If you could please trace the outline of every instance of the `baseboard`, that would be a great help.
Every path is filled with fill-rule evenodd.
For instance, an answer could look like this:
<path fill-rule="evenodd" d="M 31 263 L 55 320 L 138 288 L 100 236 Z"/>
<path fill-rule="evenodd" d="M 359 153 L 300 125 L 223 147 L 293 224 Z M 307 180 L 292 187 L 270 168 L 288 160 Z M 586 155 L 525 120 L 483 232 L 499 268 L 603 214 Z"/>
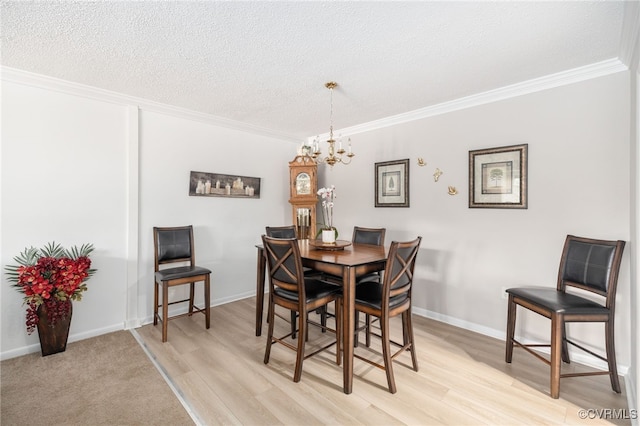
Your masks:
<path fill-rule="evenodd" d="M 94 337 L 116 331 L 119 331 L 125 329 L 124 324 L 115 324 L 110 326 L 92 330 L 81 333 L 70 334 L 66 343 L 71 343 L 89 338 Z M 0 360 L 10 359 L 16 357 L 33 353 L 40 352 L 41 348 L 39 343 L 34 344 L 7 351 L 0 353 Z"/>
<path fill-rule="evenodd" d="M 213 307 L 253 297 L 255 297 L 255 291 L 250 292 L 246 292 L 223 298 L 218 298 L 213 300 L 210 307 Z M 187 313 L 188 309 L 187 304 L 177 305 L 169 309 L 169 317 L 182 314 Z M 130 328 L 137 328 L 149 324 L 153 322 L 153 314 L 149 315 L 149 316 L 135 320 L 137 326 Z M 133 320 L 129 322 L 133 322 Z"/>

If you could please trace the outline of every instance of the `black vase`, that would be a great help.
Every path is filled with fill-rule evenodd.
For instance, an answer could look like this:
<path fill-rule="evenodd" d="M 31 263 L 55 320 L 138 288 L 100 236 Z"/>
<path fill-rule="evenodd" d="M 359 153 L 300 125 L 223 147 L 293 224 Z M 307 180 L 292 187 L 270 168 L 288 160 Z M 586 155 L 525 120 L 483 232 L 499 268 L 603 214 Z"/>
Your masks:
<path fill-rule="evenodd" d="M 68 314 L 59 319 L 53 324 L 49 323 L 48 310 L 46 303 L 41 304 L 37 309 L 39 320 L 37 327 L 40 341 L 42 356 L 46 356 L 57 353 L 64 352 L 66 349 L 72 314 L 72 305 L 70 300 L 68 303 Z"/>

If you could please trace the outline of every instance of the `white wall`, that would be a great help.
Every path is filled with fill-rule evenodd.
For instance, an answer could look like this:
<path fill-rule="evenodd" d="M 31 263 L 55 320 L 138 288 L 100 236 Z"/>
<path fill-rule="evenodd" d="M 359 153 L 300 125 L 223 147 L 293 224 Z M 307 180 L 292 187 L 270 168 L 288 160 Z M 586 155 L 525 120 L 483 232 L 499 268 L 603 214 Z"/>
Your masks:
<path fill-rule="evenodd" d="M 73 318 L 70 331 L 70 341 L 122 328 L 126 303 L 126 178 L 126 109 L 118 105 L 4 81 L 2 87 L 2 230 L 1 251 L 3 268 L 27 246 L 41 247 L 54 240 L 66 247 L 88 243 L 94 244 L 93 265 L 98 271 L 90 280 L 83 300 L 74 304 Z M 3 274 L 1 290 L 1 349 L 3 358 L 40 350 L 37 332 L 27 336 L 25 325 L 25 308 L 22 304 L 22 294 L 10 287 Z"/>
<path fill-rule="evenodd" d="M 140 177 L 140 297 L 139 301 L 140 317 L 145 321 L 152 321 L 153 291 L 153 226 L 193 225 L 196 243 L 196 256 L 198 264 L 212 269 L 212 301 L 214 305 L 254 295 L 255 291 L 256 244 L 261 244 L 260 238 L 266 225 L 282 225 L 290 223 L 288 176 L 287 162 L 295 157 L 296 145 L 290 143 L 162 114 L 142 111 L 141 116 Z M 247 199 L 188 196 L 189 171 L 209 172 L 262 178 L 260 199 Z M 171 289 L 178 298 L 186 289 Z"/>
<path fill-rule="evenodd" d="M 516 285 L 554 285 L 564 236 L 568 233 L 603 238 L 630 239 L 629 72 L 621 73 L 352 136 L 356 155 L 351 166 L 320 167 L 321 184 L 337 184 L 338 195 L 335 220 L 345 239 L 354 225 L 388 227 L 388 241 L 424 236 L 417 272 L 416 312 L 497 336 L 504 336 L 507 306 L 500 289 Z M 2 105 L 2 265 L 6 265 L 26 245 L 40 245 L 54 239 L 66 245 L 90 242 L 98 247 L 93 261 L 99 272 L 91 280 L 84 300 L 75 306 L 71 340 L 152 320 L 152 226 L 192 223 L 195 228 L 197 261 L 213 270 L 213 305 L 253 295 L 255 283 L 255 247 L 266 225 L 289 223 L 287 162 L 293 158 L 296 146 L 289 142 L 146 109 L 132 117 L 129 105 L 97 100 L 4 81 Z M 468 150 L 528 142 L 529 146 L 529 210 L 469 209 L 467 204 Z M 262 196 L 257 200 L 187 196 L 190 170 L 262 177 Z M 374 162 L 410 158 L 411 208 L 373 208 Z M 20 295 L 3 282 L 1 308 L 2 358 L 38 350 L 37 337 L 25 335 Z M 616 330 L 619 362 L 624 369 L 630 364 L 630 280 L 628 250 L 624 258 L 619 284 Z M 549 328 L 544 320 L 522 314 L 518 332 L 525 324 L 528 338 L 545 337 Z M 602 329 L 580 324 L 569 333 L 590 345 L 601 347 Z M 139 161 L 130 165 L 131 126 L 138 127 Z M 129 204 L 130 184 L 138 180 L 139 210 Z M 131 248 L 131 223 L 137 224 L 138 245 Z M 436 166 L 445 172 L 436 184 L 431 177 Z M 127 276 L 127 264 L 137 264 L 137 276 Z M 460 195 L 447 195 L 447 185 L 457 186 Z M 416 158 L 423 157 L 429 165 L 418 168 Z"/>
<path fill-rule="evenodd" d="M 337 192 L 334 220 L 343 238 L 350 238 L 353 225 L 387 227 L 387 242 L 423 236 L 417 267 L 415 297 L 416 312 L 502 338 L 506 327 L 506 300 L 502 298 L 502 287 L 535 285 L 555 286 L 561 251 L 566 234 L 630 241 L 630 211 L 629 72 L 620 72 L 612 75 L 352 136 L 356 156 L 351 164 L 322 170 L 320 175 L 321 185 L 336 184 Z M 525 210 L 468 209 L 468 150 L 527 143 L 529 155 L 529 208 Z M 410 208 L 374 208 L 374 162 L 410 158 Z M 630 265 L 628 248 L 624 255 L 618 286 L 616 324 L 617 360 L 622 367 L 630 363 Z M 518 313 L 517 333 L 528 339 L 548 339 L 550 327 L 547 319 Z M 603 348 L 603 326 L 575 324 L 569 327 L 569 335 L 596 348 Z M 454 197 L 447 194 L 447 185 L 455 185 L 460 193 Z M 444 172 L 437 183 L 432 179 L 436 167 Z M 428 166 L 417 166 L 417 157 L 423 157 Z"/>
<path fill-rule="evenodd" d="M 255 294 L 255 249 L 266 224 L 279 225 L 290 222 L 287 163 L 295 156 L 296 144 L 268 137 L 208 124 L 195 114 L 192 120 L 144 110 L 139 113 L 129 98 L 73 85 L 71 90 L 55 81 L 26 74 L 23 81 L 12 72 L 7 79 L 3 73 L 2 98 L 2 236 L 0 245 L 3 269 L 27 246 L 39 247 L 53 240 L 67 246 L 93 243 L 96 249 L 92 256 L 93 266 L 99 270 L 90 280 L 82 301 L 75 303 L 69 342 L 152 321 L 153 307 L 153 226 L 193 224 L 195 228 L 196 254 L 199 263 L 212 269 L 212 304 L 218 304 Z M 0 294 L 1 359 L 40 350 L 37 333 L 26 335 L 22 294 L 9 286 L 3 272 Z M 187 196 L 190 170 L 261 177 L 261 199 L 239 199 Z"/>

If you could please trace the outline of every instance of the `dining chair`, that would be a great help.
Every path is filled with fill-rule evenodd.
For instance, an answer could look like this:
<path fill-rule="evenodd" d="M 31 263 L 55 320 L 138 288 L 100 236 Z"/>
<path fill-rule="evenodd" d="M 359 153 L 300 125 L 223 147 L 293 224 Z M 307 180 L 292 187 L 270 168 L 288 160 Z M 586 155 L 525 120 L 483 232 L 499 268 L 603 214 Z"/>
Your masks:
<path fill-rule="evenodd" d="M 352 241 L 353 244 L 366 244 L 379 246 L 383 246 L 386 232 L 386 228 L 369 228 L 354 226 Z M 380 276 L 380 272 L 375 272 L 364 275 L 357 278 L 357 283 L 373 280 L 379 280 Z M 342 277 L 329 274 L 323 274 L 323 280 L 339 285 L 342 285 Z"/>
<path fill-rule="evenodd" d="M 380 246 L 384 245 L 385 236 L 386 228 L 368 228 L 364 227 L 354 226 L 352 239 L 352 243 L 365 244 Z"/>
<path fill-rule="evenodd" d="M 352 237 L 352 243 L 357 244 L 365 244 L 379 246 L 384 246 L 386 228 L 374 228 L 354 226 Z M 376 271 L 356 278 L 356 285 L 369 281 L 380 281 L 381 277 L 381 272 Z M 342 277 L 327 274 L 323 274 L 323 279 L 337 285 L 342 285 Z M 321 311 L 321 323 L 326 324 L 326 319 L 332 315 L 325 311 Z M 364 330 L 370 330 L 371 318 L 369 315 L 365 315 L 366 328 L 361 328 Z M 359 333 L 356 332 L 354 339 L 354 346 L 359 346 Z M 370 343 L 370 333 L 367 331 L 365 336 L 368 347 Z M 359 318 L 357 311 L 355 321 L 358 330 Z"/>
<path fill-rule="evenodd" d="M 565 240 L 560 263 L 556 287 L 527 287 L 507 289 L 508 303 L 506 348 L 505 361 L 511 364 L 514 345 L 522 348 L 550 366 L 550 396 L 555 399 L 559 398 L 560 378 L 608 374 L 613 390 L 617 393 L 621 392 L 617 370 L 615 354 L 614 321 L 615 315 L 615 299 L 618 275 L 625 241 L 603 240 L 568 235 Z M 517 305 L 530 310 L 551 320 L 551 336 L 549 344 L 524 344 L 515 339 L 516 311 Z M 590 350 L 568 338 L 566 324 L 573 322 L 601 322 L 605 324 L 605 357 Z M 561 374 L 561 360 L 570 364 L 568 343 L 608 363 L 608 371 Z M 531 349 L 531 347 L 550 347 L 550 360 Z"/>
<path fill-rule="evenodd" d="M 295 238 L 287 239 L 272 238 L 263 234 L 262 239 L 267 260 L 269 283 L 268 335 L 264 359 L 264 363 L 268 364 L 273 343 L 279 343 L 297 352 L 293 381 L 298 383 L 301 377 L 303 361 L 308 358 L 336 344 L 336 363 L 340 365 L 340 328 L 341 288 L 316 279 L 304 276 L 298 243 Z M 286 309 L 297 312 L 300 319 L 299 323 L 297 348 L 286 341 L 291 333 L 281 337 L 274 337 L 275 317 L 275 306 L 280 306 Z M 305 344 L 307 339 L 302 336 L 308 336 L 307 329 L 309 324 L 315 325 L 335 333 L 336 339 L 309 354 L 305 354 Z M 308 312 L 326 305 L 334 301 L 336 305 L 336 329 L 330 329 L 318 323 L 308 319 Z"/>
<path fill-rule="evenodd" d="M 273 238 L 296 238 L 296 233 L 294 225 L 287 226 L 265 226 L 266 235 Z"/>
<path fill-rule="evenodd" d="M 154 325 L 158 325 L 158 321 L 162 321 L 162 342 L 167 342 L 167 330 L 169 321 L 186 315 L 190 316 L 195 312 L 204 313 L 206 329 L 210 329 L 210 278 L 211 270 L 195 265 L 195 257 L 193 227 L 189 225 L 176 227 L 154 227 L 154 265 L 155 272 L 154 277 L 155 281 L 154 288 Z M 189 298 L 180 300 L 169 301 L 168 288 L 185 284 L 189 284 Z M 200 281 L 204 282 L 204 295 L 203 308 L 194 306 L 195 283 Z M 188 312 L 183 314 L 169 317 L 168 309 L 170 305 L 189 302 Z M 159 288 L 162 288 L 162 303 L 159 304 Z M 157 309 L 162 306 L 162 313 L 160 316 Z M 181 266 L 165 267 L 172 264 L 179 264 Z"/>
<path fill-rule="evenodd" d="M 373 245 L 380 246 L 384 246 L 386 228 L 373 228 L 354 226 L 352 239 L 352 243 Z M 356 285 L 369 281 L 379 281 L 381 278 L 381 271 L 376 271 L 357 278 Z M 366 331 L 365 337 L 366 347 L 370 346 L 370 341 L 371 317 L 367 314 L 365 315 Z M 359 333 L 356 333 L 354 344 L 357 348 L 359 344 Z M 359 325 L 359 315 L 356 313 L 355 323 Z"/>
<path fill-rule="evenodd" d="M 265 226 L 266 235 L 273 238 L 296 238 L 296 231 L 294 225 L 290 225 L 286 226 Z M 296 338 L 296 319 L 297 315 L 296 312 L 292 311 L 290 317 L 291 326 L 292 332 L 291 338 L 294 339 Z M 309 268 L 303 267 L 304 275 L 307 277 L 317 277 L 321 275 L 321 273 L 317 271 L 313 270 Z M 327 322 L 322 322 L 325 324 Z"/>
<path fill-rule="evenodd" d="M 386 371 L 387 381 L 390 393 L 397 393 L 392 364 L 393 359 L 405 351 L 409 351 L 411 355 L 413 370 L 418 371 L 418 365 L 415 350 L 412 322 L 412 292 L 415 263 L 422 237 L 418 236 L 415 240 L 404 242 L 393 241 L 391 244 L 382 281 L 367 281 L 356 286 L 355 303 L 355 312 L 362 312 L 379 319 L 380 327 L 380 334 L 372 332 L 369 324 L 365 324 L 366 332 L 381 338 L 383 365 L 368 358 L 354 353 L 354 357 L 362 360 Z M 399 315 L 402 316 L 403 343 L 398 343 L 390 338 L 390 319 Z M 392 344 L 399 349 L 392 354 L 391 349 Z"/>

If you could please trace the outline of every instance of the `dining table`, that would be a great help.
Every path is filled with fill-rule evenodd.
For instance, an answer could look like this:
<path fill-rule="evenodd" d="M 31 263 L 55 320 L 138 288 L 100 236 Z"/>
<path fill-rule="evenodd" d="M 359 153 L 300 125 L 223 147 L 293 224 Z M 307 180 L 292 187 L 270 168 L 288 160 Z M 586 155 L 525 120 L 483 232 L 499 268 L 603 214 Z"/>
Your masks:
<path fill-rule="evenodd" d="M 336 241 L 336 245 L 327 245 L 321 244 L 316 240 L 300 239 L 298 242 L 303 266 L 342 278 L 343 301 L 342 305 L 343 311 L 341 317 L 342 321 L 343 377 L 343 390 L 345 394 L 351 394 L 353 386 L 353 365 L 355 321 L 355 294 L 356 278 L 362 275 L 384 270 L 388 252 L 388 247 L 353 243 L 342 240 Z M 265 292 L 266 260 L 263 245 L 256 245 L 258 250 L 257 255 L 256 315 L 256 336 L 260 336 L 262 328 L 264 296 Z"/>

